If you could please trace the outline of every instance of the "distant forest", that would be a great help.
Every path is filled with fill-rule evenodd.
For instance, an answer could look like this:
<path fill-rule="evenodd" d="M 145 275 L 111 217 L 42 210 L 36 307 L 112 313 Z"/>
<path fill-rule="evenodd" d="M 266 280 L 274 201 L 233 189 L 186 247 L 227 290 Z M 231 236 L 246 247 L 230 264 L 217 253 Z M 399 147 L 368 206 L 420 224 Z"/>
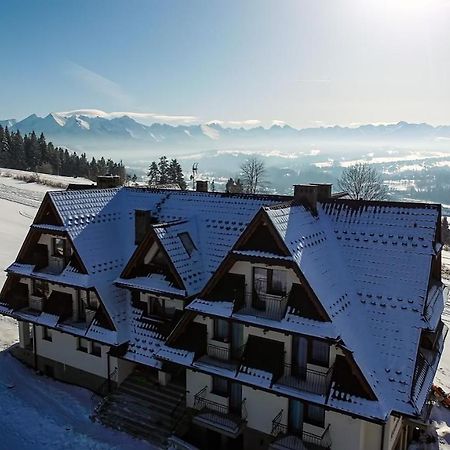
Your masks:
<path fill-rule="evenodd" d="M 38 138 L 35 133 L 26 134 L 22 137 L 19 131 L 15 132 L 11 132 L 7 128 L 0 127 L 0 167 L 21 170 L 74 177 L 84 177 L 89 179 L 95 181 L 97 176 L 106 174 L 119 175 L 123 182 L 126 177 L 126 173 L 125 168 L 122 162 L 116 163 L 110 159 L 106 160 L 103 157 L 97 160 L 93 157 L 89 162 L 84 152 L 80 156 L 76 152 L 71 153 L 66 149 L 56 147 L 50 142 L 47 143 L 43 133 Z"/>

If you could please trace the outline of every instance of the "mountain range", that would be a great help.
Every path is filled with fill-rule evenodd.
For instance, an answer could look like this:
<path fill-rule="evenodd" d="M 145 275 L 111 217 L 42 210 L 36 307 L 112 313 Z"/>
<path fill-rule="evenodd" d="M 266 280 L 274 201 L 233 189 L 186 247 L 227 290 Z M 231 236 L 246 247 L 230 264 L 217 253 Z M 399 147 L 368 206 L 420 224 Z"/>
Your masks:
<path fill-rule="evenodd" d="M 75 112 L 67 113 L 51 113 L 44 117 L 33 114 L 20 121 L 14 119 L 0 120 L 0 125 L 9 127 L 13 131 L 19 130 L 23 134 L 32 132 L 41 133 L 56 144 L 69 147 L 75 150 L 130 149 L 147 149 L 198 150 L 230 148 L 278 148 L 298 148 L 317 145 L 412 145 L 430 148 L 443 148 L 450 146 L 450 126 L 433 126 L 426 123 L 411 123 L 403 122 L 376 125 L 370 124 L 353 127 L 335 126 L 297 129 L 287 125 L 274 125 L 269 128 L 259 126 L 252 128 L 233 128 L 225 127 L 216 122 L 190 125 L 172 125 L 161 123 L 146 125 L 128 116 L 106 118 L 99 115 L 82 114 Z"/>

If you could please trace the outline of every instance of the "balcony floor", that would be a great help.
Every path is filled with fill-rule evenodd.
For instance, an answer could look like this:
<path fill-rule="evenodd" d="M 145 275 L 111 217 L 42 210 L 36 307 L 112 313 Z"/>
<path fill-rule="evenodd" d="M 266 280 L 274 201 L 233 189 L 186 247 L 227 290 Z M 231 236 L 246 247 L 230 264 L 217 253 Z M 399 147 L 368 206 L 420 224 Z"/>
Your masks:
<path fill-rule="evenodd" d="M 227 415 L 216 412 L 205 407 L 194 416 L 193 421 L 196 425 L 215 431 L 218 431 L 232 438 L 236 438 L 242 431 L 246 423 L 244 420 L 232 415 Z"/>

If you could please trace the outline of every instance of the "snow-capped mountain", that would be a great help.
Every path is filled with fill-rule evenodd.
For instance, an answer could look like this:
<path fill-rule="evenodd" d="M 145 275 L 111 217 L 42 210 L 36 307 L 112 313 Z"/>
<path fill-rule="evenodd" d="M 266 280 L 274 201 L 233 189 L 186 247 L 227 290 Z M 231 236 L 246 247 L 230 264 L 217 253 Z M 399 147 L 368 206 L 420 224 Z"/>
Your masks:
<path fill-rule="evenodd" d="M 107 113 L 96 110 L 79 110 L 62 113 L 51 113 L 44 117 L 33 114 L 20 121 L 12 119 L 0 121 L 0 125 L 7 126 L 12 130 L 20 130 L 22 134 L 31 132 L 42 133 L 56 144 L 76 148 L 136 148 L 140 149 L 165 148 L 191 150 L 230 148 L 279 147 L 297 148 L 302 145 L 343 144 L 365 144 L 384 145 L 404 143 L 419 145 L 447 145 L 450 138 L 450 126 L 442 126 L 434 127 L 426 123 L 414 124 L 404 122 L 376 125 L 370 124 L 353 127 L 343 127 L 339 126 L 298 129 L 285 125 L 274 125 L 269 128 L 259 126 L 252 128 L 235 128 L 225 127 L 216 122 L 200 124 L 172 125 L 165 123 L 154 123 L 146 125 L 133 118 L 121 113 Z"/>

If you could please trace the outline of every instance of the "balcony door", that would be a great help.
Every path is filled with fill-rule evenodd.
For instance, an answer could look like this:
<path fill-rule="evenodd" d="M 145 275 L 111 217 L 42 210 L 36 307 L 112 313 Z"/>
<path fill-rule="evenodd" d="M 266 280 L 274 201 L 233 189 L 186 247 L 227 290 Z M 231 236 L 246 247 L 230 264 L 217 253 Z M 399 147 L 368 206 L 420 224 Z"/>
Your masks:
<path fill-rule="evenodd" d="M 303 403 L 298 400 L 294 400 L 290 399 L 289 402 L 288 426 L 288 430 L 296 434 L 301 434 L 303 430 L 303 422 L 304 410 Z"/>
<path fill-rule="evenodd" d="M 294 336 L 293 340 L 292 357 L 292 374 L 303 379 L 306 378 L 307 369 L 308 353 L 308 340 L 304 337 L 298 336 Z"/>
<path fill-rule="evenodd" d="M 229 408 L 231 413 L 236 415 L 241 416 L 242 393 L 242 385 L 239 383 L 231 383 L 230 390 Z"/>
<path fill-rule="evenodd" d="M 243 324 L 239 323 L 233 322 L 231 328 L 231 355 L 233 359 L 240 359 L 241 355 L 242 347 L 244 343 L 243 340 Z"/>

